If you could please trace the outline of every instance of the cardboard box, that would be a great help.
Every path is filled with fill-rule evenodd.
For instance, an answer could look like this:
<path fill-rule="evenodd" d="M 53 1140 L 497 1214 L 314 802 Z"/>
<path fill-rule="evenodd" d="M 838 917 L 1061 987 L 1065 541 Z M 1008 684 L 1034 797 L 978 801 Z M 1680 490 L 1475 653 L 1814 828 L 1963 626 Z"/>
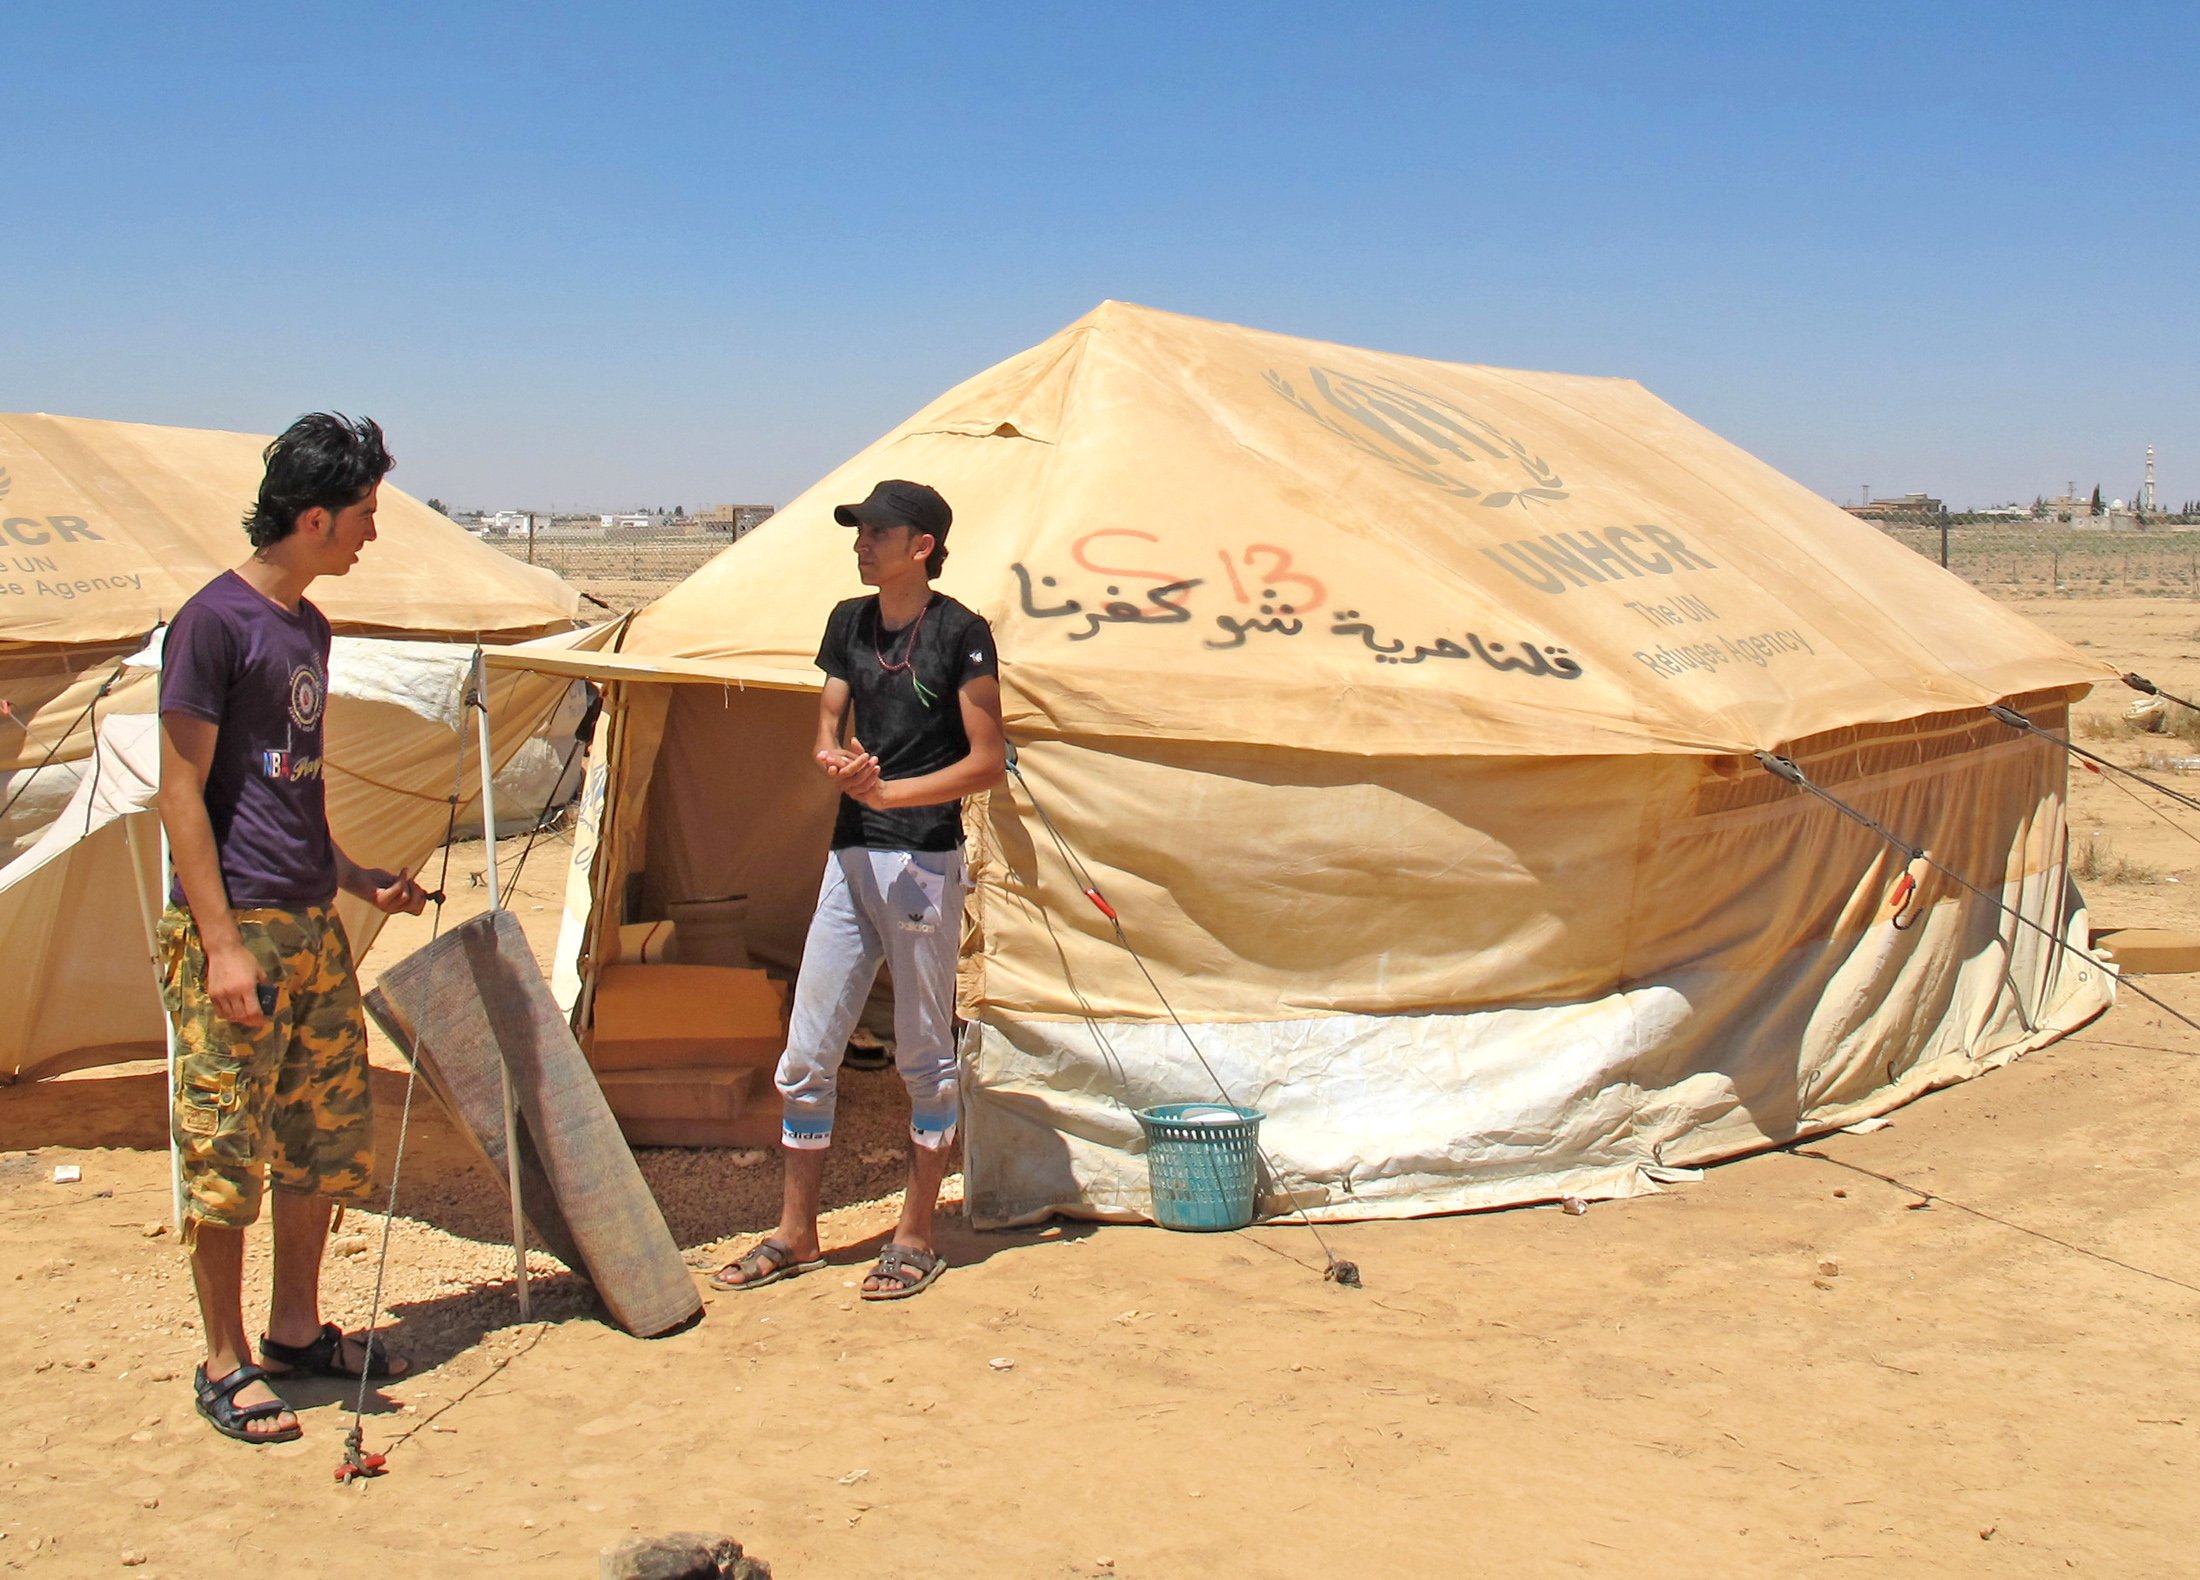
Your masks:
<path fill-rule="evenodd" d="M 678 1067 L 599 1072 L 598 1083 L 615 1116 L 620 1119 L 730 1119 L 740 1117 L 751 1109 L 763 1073 L 752 1067 Z M 774 1115 L 778 1107 L 774 1091 Z"/>
<path fill-rule="evenodd" d="M 632 1145 L 727 1147 L 761 1147 L 773 1144 L 780 1134 L 780 1108 L 767 1073 L 753 1068 L 677 1068 L 603 1071 L 597 1079 L 625 1139 Z"/>
<path fill-rule="evenodd" d="M 747 969 L 751 963 L 746 947 L 747 896 L 738 895 L 712 899 L 672 901 L 666 907 L 668 917 L 676 924 L 681 943 L 680 960 L 684 963 Z"/>
<path fill-rule="evenodd" d="M 677 924 L 670 920 L 624 924 L 617 929 L 617 962 L 636 964 L 668 964 L 681 962 Z"/>
<path fill-rule="evenodd" d="M 588 1049 L 591 1064 L 598 1072 L 686 1067 L 771 1069 L 784 1049 L 788 988 L 759 970 L 688 964 L 666 965 L 620 964 L 605 967 L 598 977 Z"/>
<path fill-rule="evenodd" d="M 781 1138 L 781 1118 L 776 1108 L 727 1119 L 619 1119 L 620 1130 L 631 1146 L 702 1147 L 745 1149 L 758 1149 L 776 1146 Z"/>

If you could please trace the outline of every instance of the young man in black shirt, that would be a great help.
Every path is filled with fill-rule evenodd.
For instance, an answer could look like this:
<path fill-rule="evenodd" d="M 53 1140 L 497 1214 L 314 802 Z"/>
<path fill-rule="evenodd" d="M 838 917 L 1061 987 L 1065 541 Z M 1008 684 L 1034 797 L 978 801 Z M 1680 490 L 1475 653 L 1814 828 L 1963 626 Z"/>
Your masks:
<path fill-rule="evenodd" d="M 863 503 L 836 507 L 835 520 L 854 529 L 858 576 L 876 595 L 844 601 L 831 612 L 816 663 L 825 674 L 814 759 L 841 792 L 832 848 L 805 949 L 777 1082 L 783 1101 L 784 1194 L 781 1221 L 770 1236 L 712 1276 L 717 1287 L 748 1290 L 823 1265 L 817 1223 L 824 1158 L 831 1136 L 838 1069 L 882 960 L 894 983 L 896 1064 L 911 1097 L 911 1162 L 904 1209 L 893 1238 L 862 1285 L 864 1299 L 901 1299 L 926 1287 L 942 1269 L 931 1226 L 959 1115 L 953 1023 L 965 880 L 960 799 L 1002 783 L 1005 764 L 995 646 L 986 620 L 930 586 L 944 562 L 952 511 L 937 492 L 923 484 L 886 480 Z"/>

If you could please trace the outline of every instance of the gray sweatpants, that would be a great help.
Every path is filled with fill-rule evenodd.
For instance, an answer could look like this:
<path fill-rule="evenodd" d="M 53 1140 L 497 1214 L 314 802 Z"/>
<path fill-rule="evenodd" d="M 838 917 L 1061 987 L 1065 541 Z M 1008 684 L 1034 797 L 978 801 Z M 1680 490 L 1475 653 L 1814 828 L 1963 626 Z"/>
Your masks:
<path fill-rule="evenodd" d="M 849 848 L 830 853 L 794 993 L 787 1043 L 775 1076 L 783 1102 L 783 1142 L 793 1149 L 822 1149 L 830 1144 L 840 1064 L 882 962 L 890 966 L 894 990 L 896 1065 L 911 1098 L 911 1135 L 916 1144 L 936 1150 L 952 1144 L 959 1113 L 953 1021 L 966 878 L 962 853 Z"/>

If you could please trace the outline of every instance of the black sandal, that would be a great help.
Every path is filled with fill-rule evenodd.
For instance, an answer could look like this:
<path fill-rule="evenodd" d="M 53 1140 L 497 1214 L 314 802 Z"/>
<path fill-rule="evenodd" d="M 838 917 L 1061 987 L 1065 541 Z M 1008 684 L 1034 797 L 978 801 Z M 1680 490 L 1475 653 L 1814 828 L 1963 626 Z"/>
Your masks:
<path fill-rule="evenodd" d="M 195 1368 L 194 1381 L 197 1409 L 222 1435 L 251 1444 L 274 1444 L 296 1440 L 304 1434 L 297 1422 L 270 1432 L 257 1433 L 246 1430 L 250 1423 L 275 1417 L 290 1411 L 290 1406 L 280 1398 L 242 1408 L 235 1403 L 235 1395 L 251 1383 L 268 1381 L 268 1373 L 249 1363 L 239 1367 L 218 1383 L 209 1381 L 203 1363 Z"/>
<path fill-rule="evenodd" d="M 410 1374 L 409 1364 L 396 1369 L 371 1332 L 359 1340 L 366 1352 L 365 1373 L 345 1368 L 341 1363 L 344 1334 L 336 1323 L 325 1323 L 317 1337 L 305 1345 L 286 1345 L 263 1335 L 258 1346 L 263 1359 L 279 1363 L 287 1369 L 282 1375 L 300 1374 L 357 1381 L 364 1375 L 367 1379 L 390 1380 Z"/>

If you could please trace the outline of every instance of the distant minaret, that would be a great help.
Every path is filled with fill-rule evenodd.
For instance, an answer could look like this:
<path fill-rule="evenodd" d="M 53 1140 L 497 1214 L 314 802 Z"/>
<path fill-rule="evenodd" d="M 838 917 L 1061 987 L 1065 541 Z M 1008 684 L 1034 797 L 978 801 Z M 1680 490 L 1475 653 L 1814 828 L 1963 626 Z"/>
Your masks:
<path fill-rule="evenodd" d="M 2156 507 L 2155 464 L 2155 452 L 2152 444 L 2146 447 L 2146 460 L 2144 480 L 2140 498 L 2140 508 L 2143 513 L 2153 513 Z"/>

